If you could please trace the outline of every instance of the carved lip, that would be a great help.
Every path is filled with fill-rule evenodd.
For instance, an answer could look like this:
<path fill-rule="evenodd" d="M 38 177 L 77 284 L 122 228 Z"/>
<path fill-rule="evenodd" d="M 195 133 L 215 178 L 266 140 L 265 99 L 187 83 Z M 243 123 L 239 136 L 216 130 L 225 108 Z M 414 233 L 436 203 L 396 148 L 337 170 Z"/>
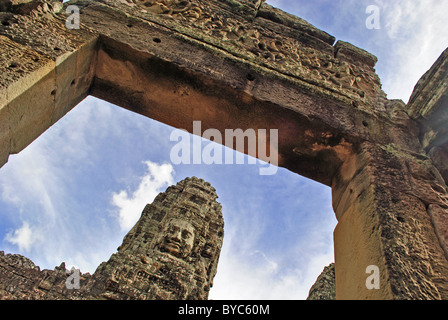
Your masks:
<path fill-rule="evenodd" d="M 180 241 L 179 243 L 177 240 L 170 239 L 166 239 L 166 246 L 170 247 L 170 248 L 175 250 L 176 251 L 180 251 L 181 247 Z"/>

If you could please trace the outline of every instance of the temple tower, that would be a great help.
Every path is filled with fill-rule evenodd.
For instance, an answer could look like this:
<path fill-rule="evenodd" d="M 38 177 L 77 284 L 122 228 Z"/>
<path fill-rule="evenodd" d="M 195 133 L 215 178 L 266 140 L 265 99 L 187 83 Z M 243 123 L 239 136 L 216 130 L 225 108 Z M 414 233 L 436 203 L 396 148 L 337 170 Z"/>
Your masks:
<path fill-rule="evenodd" d="M 216 201 L 217 197 L 215 188 L 203 180 L 194 177 L 186 179 L 171 187 L 156 197 L 153 203 L 146 206 L 139 221 L 125 237 L 122 244 L 108 262 L 101 264 L 93 275 L 96 279 L 92 294 L 111 299 L 154 299 L 173 300 L 186 299 L 190 300 L 207 299 L 216 272 L 220 252 L 223 240 L 224 224 L 220 204 Z"/>

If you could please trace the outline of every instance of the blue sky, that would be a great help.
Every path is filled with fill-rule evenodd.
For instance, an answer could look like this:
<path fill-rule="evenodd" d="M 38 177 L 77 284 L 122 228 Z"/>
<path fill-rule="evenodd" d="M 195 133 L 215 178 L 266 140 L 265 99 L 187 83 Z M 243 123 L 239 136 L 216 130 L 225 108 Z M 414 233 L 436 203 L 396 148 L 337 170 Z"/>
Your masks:
<path fill-rule="evenodd" d="M 214 299 L 305 299 L 311 286 L 324 267 L 334 261 L 332 232 L 337 223 L 331 205 L 331 192 L 329 188 L 282 169 L 272 176 L 259 176 L 259 165 L 173 165 L 170 161 L 170 150 L 176 143 L 169 140 L 173 128 L 91 97 L 89 97 L 18 155 L 11 156 L 8 163 L 0 170 L 0 249 L 8 253 L 20 253 L 30 258 L 42 268 L 52 269 L 63 261 L 69 266 L 79 267 L 83 273 L 93 272 L 102 261 L 106 261 L 121 243 L 124 236 L 138 218 L 145 204 L 151 202 L 157 193 L 188 176 L 196 176 L 211 182 L 216 189 L 223 208 L 225 223 L 225 238 L 217 275 L 210 296 Z M 350 42 L 378 56 L 379 60 L 376 69 L 382 80 L 383 88 L 390 98 L 398 98 L 407 101 L 415 84 L 448 45 L 448 36 L 445 23 L 448 19 L 448 2 L 438 0 L 399 0 L 393 1 L 325 0 L 271 0 L 267 3 L 299 16 L 339 39 Z M 368 30 L 365 25 L 367 5 L 377 5 L 380 9 L 380 30 Z"/>

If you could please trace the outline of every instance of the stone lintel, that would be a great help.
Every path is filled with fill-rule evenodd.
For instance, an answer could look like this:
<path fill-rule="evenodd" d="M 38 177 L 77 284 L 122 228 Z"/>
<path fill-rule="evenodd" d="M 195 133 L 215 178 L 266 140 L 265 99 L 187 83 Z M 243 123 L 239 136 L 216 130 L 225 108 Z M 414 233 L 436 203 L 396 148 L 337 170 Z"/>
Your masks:
<path fill-rule="evenodd" d="M 394 140 L 408 139 L 409 128 L 396 126 L 385 114 L 372 117 L 369 113 L 337 99 L 330 99 L 330 95 L 318 87 L 231 53 L 212 44 L 158 23 L 147 23 L 150 16 L 132 17 L 109 6 L 109 0 L 87 4 L 82 8 L 83 24 L 101 34 L 96 74 L 91 93 L 97 97 L 178 128 L 192 132 L 193 121 L 202 121 L 202 130 L 214 128 L 224 133 L 225 129 L 279 129 L 279 165 L 324 184 L 331 185 L 331 178 L 339 167 L 360 141 L 369 140 L 390 143 Z M 357 57 L 371 57 L 366 53 L 354 50 L 350 44 L 340 44 L 340 53 Z M 392 136 L 382 134 L 385 132 L 395 132 Z"/>
<path fill-rule="evenodd" d="M 275 71 L 290 79 L 300 83 L 310 89 L 324 94 L 330 99 L 335 99 L 372 114 L 378 113 L 375 103 L 382 94 L 380 81 L 370 64 L 354 63 L 341 54 L 341 59 L 335 57 L 334 38 L 333 37 L 298 18 L 266 5 L 262 5 L 258 16 L 252 21 L 223 8 L 227 1 L 199 1 L 193 0 L 182 2 L 182 5 L 173 3 L 165 6 L 156 1 L 152 6 L 138 4 L 141 2 L 128 0 L 117 1 L 111 0 L 90 1 L 80 0 L 75 3 L 84 8 L 95 6 L 97 11 L 111 9 L 124 14 L 129 20 L 123 25 L 132 29 L 134 19 L 144 20 L 152 26 L 158 25 L 173 32 L 198 41 L 203 45 L 226 54 L 228 59 L 242 60 L 262 68 Z M 102 25 L 97 20 L 97 26 L 89 26 L 96 30 Z M 361 53 L 362 49 L 352 50 Z"/>

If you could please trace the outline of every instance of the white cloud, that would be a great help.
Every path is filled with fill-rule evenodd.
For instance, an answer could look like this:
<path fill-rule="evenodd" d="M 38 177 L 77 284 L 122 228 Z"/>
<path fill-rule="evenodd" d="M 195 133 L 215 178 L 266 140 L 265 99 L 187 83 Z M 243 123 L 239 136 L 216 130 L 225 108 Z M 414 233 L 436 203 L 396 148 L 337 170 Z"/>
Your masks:
<path fill-rule="evenodd" d="M 148 136 L 147 119 L 127 111 L 92 98 L 88 98 L 19 154 L 11 156 L 9 162 L 1 169 L 0 184 L 0 205 L 0 221 L 8 221 L 8 226 L 1 229 L 0 239 L 2 250 L 26 255 L 42 268 L 52 268 L 65 260 L 67 266 L 72 265 L 78 267 L 84 272 L 93 272 L 101 262 L 107 260 L 120 244 L 124 235 L 116 220 L 111 217 L 110 197 L 112 192 L 118 188 L 113 183 L 132 181 L 133 176 L 128 174 L 135 171 L 131 164 L 138 156 L 127 155 L 133 150 L 128 141 L 135 141 L 134 131 L 137 127 L 139 136 Z M 162 187 L 172 183 L 173 167 L 146 162 L 145 166 L 149 173 L 139 181 L 141 185 L 133 192 L 127 193 L 123 191 L 115 196 L 116 204 L 121 207 L 121 227 L 131 226 L 146 204 L 152 201 Z M 120 172 L 115 169 L 121 165 Z"/>
<path fill-rule="evenodd" d="M 448 21 L 448 5 L 447 1 L 431 0 L 424 1 L 410 0 L 402 0 L 398 1 L 382 1 L 382 19 L 384 26 L 384 33 L 380 34 L 383 40 L 376 44 L 383 53 L 378 64 L 383 64 L 384 73 L 383 78 L 384 89 L 390 99 L 395 98 L 401 99 L 407 102 L 413 91 L 414 86 L 421 77 L 432 65 L 448 45 L 448 34 L 446 30 L 446 21 Z"/>
<path fill-rule="evenodd" d="M 209 298 L 215 300 L 225 300 L 229 299 L 236 300 L 303 300 L 307 298 L 310 288 L 315 282 L 318 276 L 323 270 L 323 266 L 327 265 L 334 259 L 332 251 L 318 253 L 303 263 L 297 263 L 295 256 L 290 257 L 290 266 L 280 260 L 284 261 L 284 257 L 279 258 L 267 257 L 265 253 L 259 252 L 254 255 L 259 257 L 249 254 L 245 256 L 236 254 L 227 248 L 223 248 L 218 268 L 218 272 L 214 281 L 214 285 L 211 290 Z"/>
<path fill-rule="evenodd" d="M 38 231 L 31 228 L 28 222 L 24 222 L 22 226 L 18 229 L 13 232 L 6 234 L 5 240 L 19 247 L 19 250 L 27 252 L 31 249 L 32 245 L 36 243 L 38 240 L 42 239 L 42 235 Z"/>
<path fill-rule="evenodd" d="M 59 166 L 54 165 L 51 148 L 44 139 L 31 145 L 18 156 L 11 157 L 9 162 L 2 169 L 0 180 L 1 199 L 5 203 L 11 204 L 19 210 L 15 219 L 17 228 L 5 235 L 3 240 L 12 245 L 18 247 L 19 252 L 30 253 L 39 249 L 43 252 L 47 252 L 48 246 L 43 243 L 49 244 L 53 236 L 61 233 L 66 235 L 66 230 L 62 223 L 64 212 L 62 208 L 70 205 L 64 182 L 64 173 Z"/>
<path fill-rule="evenodd" d="M 271 190 L 275 190 L 275 195 L 266 191 L 266 186 L 262 187 L 255 186 L 242 197 L 236 197 L 229 203 L 223 204 L 223 213 L 226 224 L 224 242 L 219 261 L 218 270 L 209 298 L 216 300 L 226 299 L 245 300 L 269 300 L 273 299 L 300 300 L 306 299 L 310 289 L 325 266 L 334 261 L 334 255 L 332 242 L 334 227 L 336 223 L 331 207 L 331 202 L 327 197 L 329 189 L 309 181 L 302 180 L 281 169 L 278 177 L 269 179 Z M 246 186 L 245 178 L 251 176 L 245 175 L 240 177 L 240 182 Z M 277 205 L 272 207 L 268 206 L 270 201 L 274 201 Z M 296 195 L 291 197 L 291 190 L 295 190 Z M 273 199 L 267 200 L 271 195 Z"/>
<path fill-rule="evenodd" d="M 81 189 L 85 187 L 74 183 L 77 173 L 83 174 L 83 168 L 88 167 L 92 164 L 92 150 L 96 148 L 98 141 L 93 138 L 105 133 L 110 125 L 110 110 L 106 105 L 99 109 L 95 102 L 90 99 L 67 115 L 19 154 L 11 156 L 8 163 L 1 169 L 0 182 L 0 194 L 2 202 L 17 208 L 17 212 L 0 210 L 0 218 L 9 212 L 16 215 L 8 218 L 14 226 L 12 231 L 2 230 L 6 233 L 2 237 L 4 250 L 24 254 L 42 268 L 52 268 L 64 261 L 81 267 L 83 271 L 92 272 L 102 260 L 112 254 L 111 240 L 109 236 L 101 236 L 100 232 L 108 229 L 98 224 L 102 217 L 91 217 L 88 211 L 79 211 L 79 203 L 73 195 L 73 187 Z M 77 256 L 81 263 L 71 260 Z"/>
<path fill-rule="evenodd" d="M 129 194 L 129 192 L 125 190 L 113 194 L 112 201 L 113 205 L 119 208 L 119 223 L 122 230 L 130 230 L 138 220 L 142 211 L 146 204 L 151 203 L 157 195 L 169 186 L 174 182 L 173 178 L 174 170 L 171 164 L 159 164 L 149 161 L 145 161 L 144 163 L 147 167 L 147 173 L 141 178 L 140 183 L 136 190 Z"/>

